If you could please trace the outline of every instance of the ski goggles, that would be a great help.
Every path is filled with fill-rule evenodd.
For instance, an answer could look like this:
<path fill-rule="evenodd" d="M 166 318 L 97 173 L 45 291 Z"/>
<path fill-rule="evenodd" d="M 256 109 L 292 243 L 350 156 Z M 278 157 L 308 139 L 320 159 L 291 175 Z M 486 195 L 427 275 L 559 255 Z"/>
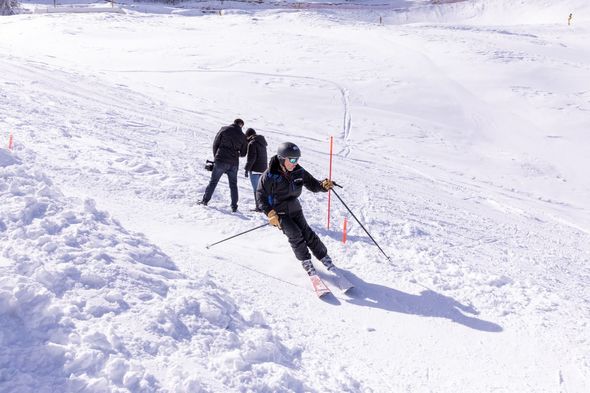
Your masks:
<path fill-rule="evenodd" d="M 287 158 L 291 164 L 296 164 L 298 162 L 299 158 Z"/>

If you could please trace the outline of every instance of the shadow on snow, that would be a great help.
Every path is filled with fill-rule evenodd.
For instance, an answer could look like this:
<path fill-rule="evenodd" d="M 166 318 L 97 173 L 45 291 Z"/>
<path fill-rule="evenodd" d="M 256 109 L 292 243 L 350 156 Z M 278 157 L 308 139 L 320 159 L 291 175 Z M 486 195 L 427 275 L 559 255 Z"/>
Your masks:
<path fill-rule="evenodd" d="M 361 306 L 379 308 L 387 311 L 431 317 L 445 318 L 473 329 L 490 332 L 500 332 L 504 329 L 497 324 L 474 317 L 466 315 L 466 313 L 474 315 L 479 313 L 471 306 L 466 306 L 451 298 L 429 289 L 424 290 L 418 295 L 410 294 L 381 285 L 369 283 L 364 281 L 352 273 L 347 271 L 345 274 L 356 287 L 350 292 L 351 298 L 347 302 Z"/>

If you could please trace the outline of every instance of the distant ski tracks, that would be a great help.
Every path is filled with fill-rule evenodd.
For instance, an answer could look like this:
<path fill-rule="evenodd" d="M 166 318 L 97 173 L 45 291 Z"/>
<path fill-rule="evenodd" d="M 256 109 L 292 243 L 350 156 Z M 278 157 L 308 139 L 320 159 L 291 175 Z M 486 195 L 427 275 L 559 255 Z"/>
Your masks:
<path fill-rule="evenodd" d="M 343 155 L 348 156 L 350 150 L 348 146 L 348 141 L 351 135 L 352 120 L 349 97 L 349 90 L 339 83 L 332 80 L 317 77 L 300 75 L 276 73 L 267 73 L 251 71 L 233 70 L 199 69 L 187 69 L 185 70 L 107 70 L 110 72 L 135 73 L 222 73 L 241 74 L 268 77 L 275 77 L 293 79 L 306 80 L 314 82 L 329 84 L 333 86 L 339 91 L 341 98 L 343 107 L 342 128 L 340 135 L 345 144 Z"/>

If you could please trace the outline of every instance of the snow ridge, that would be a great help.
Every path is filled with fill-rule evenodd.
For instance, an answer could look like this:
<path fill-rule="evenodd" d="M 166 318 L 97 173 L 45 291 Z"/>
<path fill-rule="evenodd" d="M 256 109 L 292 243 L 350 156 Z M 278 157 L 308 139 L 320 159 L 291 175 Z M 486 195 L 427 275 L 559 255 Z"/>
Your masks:
<path fill-rule="evenodd" d="M 248 386 L 257 391 L 287 391 L 301 389 L 304 385 L 293 370 L 298 360 L 298 350 L 289 349 L 270 331 L 259 313 L 241 314 L 234 302 L 206 276 L 197 282 L 187 280 L 169 257 L 139 234 L 127 231 L 107 213 L 97 209 L 92 199 L 80 200 L 65 197 L 30 159 L 35 153 L 26 150 L 27 162 L 5 150 L 0 150 L 0 241 L 2 245 L 0 264 L 0 390 L 4 392 L 97 391 L 122 391 L 149 392 L 164 389 L 177 392 L 209 391 L 207 386 Z M 177 367 L 169 371 L 174 374 L 162 382 L 154 376 L 153 369 L 162 365 L 144 361 L 156 355 L 161 359 L 185 358 L 186 368 Z M 212 380 L 202 381 L 190 376 L 194 368 L 207 369 Z M 259 379 L 258 374 L 273 377 Z"/>

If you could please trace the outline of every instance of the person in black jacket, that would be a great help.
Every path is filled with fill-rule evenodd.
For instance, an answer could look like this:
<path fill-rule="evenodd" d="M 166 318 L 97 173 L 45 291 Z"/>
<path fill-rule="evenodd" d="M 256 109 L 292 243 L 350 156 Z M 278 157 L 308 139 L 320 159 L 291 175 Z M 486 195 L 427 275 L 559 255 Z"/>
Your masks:
<path fill-rule="evenodd" d="M 248 128 L 245 134 L 248 141 L 247 158 L 247 162 L 245 166 L 245 176 L 246 178 L 250 177 L 251 183 L 253 188 L 256 205 L 254 211 L 258 212 L 262 212 L 256 199 L 256 192 L 259 180 L 262 174 L 268 168 L 267 159 L 267 143 L 263 135 L 258 135 L 254 129 Z"/>
<path fill-rule="evenodd" d="M 257 188 L 257 202 L 268 218 L 270 224 L 281 229 L 288 239 L 297 259 L 301 261 L 303 267 L 310 276 L 317 274 L 311 259 L 310 250 L 316 258 L 322 262 L 327 269 L 332 270 L 334 266 L 326 247 L 316 234 L 309 226 L 305 218 L 298 198 L 301 194 L 303 186 L 313 192 L 326 192 L 333 188 L 333 181 L 326 179 L 320 182 L 297 163 L 302 153 L 294 143 L 287 142 L 280 145 L 276 155 L 271 158 L 268 169 L 263 173 Z"/>
<path fill-rule="evenodd" d="M 229 126 L 222 127 L 216 136 L 213 144 L 214 164 L 210 180 L 203 197 L 199 204 L 207 205 L 222 175 L 227 173 L 230 188 L 231 200 L 231 208 L 233 212 L 237 211 L 238 205 L 238 198 L 237 175 L 239 167 L 239 157 L 244 157 L 247 152 L 247 141 L 242 129 L 244 125 L 244 121 L 238 118 Z"/>

